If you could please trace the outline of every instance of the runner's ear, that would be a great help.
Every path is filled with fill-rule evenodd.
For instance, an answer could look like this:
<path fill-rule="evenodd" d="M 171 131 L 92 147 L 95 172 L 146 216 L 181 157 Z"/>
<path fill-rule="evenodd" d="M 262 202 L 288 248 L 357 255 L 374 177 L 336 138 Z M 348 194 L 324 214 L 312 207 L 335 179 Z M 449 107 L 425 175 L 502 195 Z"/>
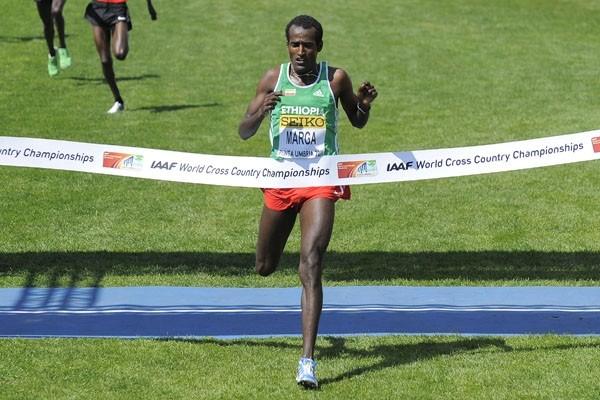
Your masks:
<path fill-rule="evenodd" d="M 317 46 L 317 51 L 320 52 L 322 50 L 323 46 L 323 41 L 322 41 L 318 43 Z"/>

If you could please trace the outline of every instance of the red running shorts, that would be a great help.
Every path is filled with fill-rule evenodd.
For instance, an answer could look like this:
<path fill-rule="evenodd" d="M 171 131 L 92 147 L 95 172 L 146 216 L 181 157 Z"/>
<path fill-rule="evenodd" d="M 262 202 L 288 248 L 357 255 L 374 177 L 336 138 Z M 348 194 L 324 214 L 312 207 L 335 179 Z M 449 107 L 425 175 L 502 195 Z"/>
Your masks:
<path fill-rule="evenodd" d="M 305 201 L 317 198 L 326 198 L 335 201 L 340 199 L 349 200 L 351 195 L 349 186 L 324 186 L 322 187 L 290 188 L 286 189 L 261 189 L 263 192 L 264 202 L 265 206 L 272 210 L 279 211 L 295 208 L 300 208 Z"/>

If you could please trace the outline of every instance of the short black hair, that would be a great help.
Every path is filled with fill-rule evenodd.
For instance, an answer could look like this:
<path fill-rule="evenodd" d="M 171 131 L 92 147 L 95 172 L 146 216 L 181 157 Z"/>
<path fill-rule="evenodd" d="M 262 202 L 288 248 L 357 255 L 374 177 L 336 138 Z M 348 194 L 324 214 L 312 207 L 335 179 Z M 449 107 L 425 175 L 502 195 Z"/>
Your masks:
<path fill-rule="evenodd" d="M 320 23 L 314 18 L 310 16 L 306 15 L 300 15 L 293 18 L 287 25 L 285 31 L 286 39 L 289 43 L 289 31 L 291 26 L 297 26 L 301 27 L 305 29 L 315 28 L 316 32 L 316 40 L 317 44 L 321 44 L 323 35 L 323 29 Z"/>

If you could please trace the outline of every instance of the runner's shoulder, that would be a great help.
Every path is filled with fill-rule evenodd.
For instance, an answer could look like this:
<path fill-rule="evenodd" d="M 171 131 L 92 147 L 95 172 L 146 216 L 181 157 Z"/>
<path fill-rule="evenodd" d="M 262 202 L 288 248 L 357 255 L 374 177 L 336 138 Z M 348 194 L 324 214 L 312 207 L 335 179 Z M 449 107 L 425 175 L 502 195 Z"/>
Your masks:
<path fill-rule="evenodd" d="M 275 67 L 266 71 L 261 79 L 259 87 L 266 91 L 270 91 L 274 90 L 278 80 L 279 76 L 279 67 Z"/>

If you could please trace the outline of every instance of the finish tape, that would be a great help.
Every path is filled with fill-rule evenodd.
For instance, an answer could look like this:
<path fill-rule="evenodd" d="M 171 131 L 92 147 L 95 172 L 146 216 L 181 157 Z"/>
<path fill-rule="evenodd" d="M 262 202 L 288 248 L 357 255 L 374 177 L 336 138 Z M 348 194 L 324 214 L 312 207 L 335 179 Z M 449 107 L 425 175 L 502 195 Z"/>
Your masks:
<path fill-rule="evenodd" d="M 180 182 L 226 186 L 262 188 L 289 188 L 294 187 L 351 185 L 424 180 L 510 171 L 573 163 L 600 159 L 600 130 L 526 140 L 477 146 L 383 153 L 350 154 L 307 159 L 287 159 L 281 161 L 266 157 L 248 157 L 200 154 L 153 149 L 35 138 L 0 136 L 0 165 L 7 166 L 63 170 Z"/>

